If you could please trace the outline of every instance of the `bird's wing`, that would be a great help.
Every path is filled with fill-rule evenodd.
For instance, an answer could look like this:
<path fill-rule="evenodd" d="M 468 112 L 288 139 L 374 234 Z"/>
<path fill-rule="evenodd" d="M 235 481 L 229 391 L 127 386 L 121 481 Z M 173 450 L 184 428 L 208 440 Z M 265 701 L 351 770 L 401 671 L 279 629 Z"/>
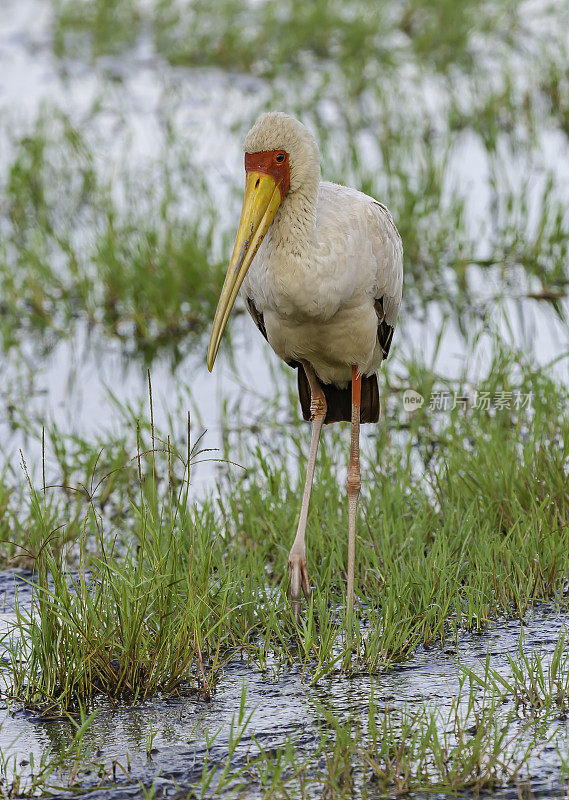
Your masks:
<path fill-rule="evenodd" d="M 252 298 L 245 294 L 245 297 L 247 308 L 257 327 L 266 340 L 268 340 L 263 314 L 257 308 Z M 300 363 L 294 360 L 286 360 L 287 365 L 293 368 L 297 368 L 301 366 Z"/>
<path fill-rule="evenodd" d="M 371 237 L 372 251 L 377 265 L 376 278 L 374 286 L 374 304 L 378 319 L 378 340 L 384 354 L 384 359 L 388 355 L 391 344 L 394 329 L 401 305 L 403 277 L 403 250 L 401 238 L 390 213 L 386 207 L 374 199 L 369 205 L 371 220 Z"/>
<path fill-rule="evenodd" d="M 322 181 L 319 190 L 319 223 L 322 239 L 332 242 L 331 255 L 336 256 L 342 240 L 337 235 L 343 230 L 350 243 L 344 245 L 349 268 L 342 270 L 346 277 L 345 283 L 338 285 L 339 303 L 343 294 L 347 302 L 357 286 L 363 289 L 375 307 L 378 321 L 378 339 L 385 357 L 388 353 L 401 304 L 403 275 L 403 250 L 401 238 L 390 213 L 384 205 L 373 198 L 354 189 Z M 327 276 L 331 284 L 336 276 Z"/>
<path fill-rule="evenodd" d="M 247 308 L 257 327 L 266 340 L 268 341 L 268 339 L 263 315 L 256 307 L 254 302 L 251 297 L 245 295 L 246 302 Z"/>
<path fill-rule="evenodd" d="M 375 298 L 374 305 L 378 319 L 377 338 L 382 350 L 384 360 L 388 356 L 395 327 L 388 324 L 385 319 L 385 314 L 383 302 L 383 297 L 381 298 Z"/>

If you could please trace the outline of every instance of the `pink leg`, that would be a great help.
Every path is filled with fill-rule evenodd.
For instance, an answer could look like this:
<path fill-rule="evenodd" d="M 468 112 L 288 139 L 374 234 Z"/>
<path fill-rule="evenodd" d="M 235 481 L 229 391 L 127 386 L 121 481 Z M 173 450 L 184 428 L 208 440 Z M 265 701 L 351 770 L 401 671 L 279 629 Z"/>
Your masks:
<path fill-rule="evenodd" d="M 354 595 L 355 567 L 356 525 L 357 503 L 361 485 L 360 472 L 359 445 L 360 414 L 361 402 L 361 376 L 358 372 L 356 366 L 352 366 L 352 403 L 351 426 L 351 441 L 350 458 L 347 473 L 346 487 L 348 496 L 348 567 L 347 590 L 347 614 L 350 615 L 353 608 Z"/>
<path fill-rule="evenodd" d="M 321 430 L 326 414 L 327 407 L 324 393 L 310 364 L 302 360 L 302 365 L 305 371 L 311 390 L 311 405 L 312 437 L 303 498 L 297 532 L 289 556 L 289 570 L 290 580 L 289 597 L 295 619 L 298 620 L 300 612 L 301 589 L 308 601 L 310 597 L 310 587 L 306 563 L 306 552 L 305 537 L 308 511 L 313 480 L 317 450 Z"/>

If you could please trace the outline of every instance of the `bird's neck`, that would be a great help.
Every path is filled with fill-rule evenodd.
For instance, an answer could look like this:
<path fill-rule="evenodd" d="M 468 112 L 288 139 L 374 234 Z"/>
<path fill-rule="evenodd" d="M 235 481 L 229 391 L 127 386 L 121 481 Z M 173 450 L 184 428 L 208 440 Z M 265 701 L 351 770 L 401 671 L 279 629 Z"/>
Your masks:
<path fill-rule="evenodd" d="M 272 245 L 278 249 L 283 250 L 290 256 L 303 256 L 316 246 L 316 210 L 319 179 L 318 179 L 287 195 L 274 221 L 271 232 Z"/>

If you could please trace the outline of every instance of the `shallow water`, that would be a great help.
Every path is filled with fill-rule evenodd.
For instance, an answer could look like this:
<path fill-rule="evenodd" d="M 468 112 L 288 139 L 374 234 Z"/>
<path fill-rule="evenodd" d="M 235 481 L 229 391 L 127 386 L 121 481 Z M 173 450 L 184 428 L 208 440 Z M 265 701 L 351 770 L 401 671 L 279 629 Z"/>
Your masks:
<path fill-rule="evenodd" d="M 166 118 L 174 127 L 197 163 L 204 167 L 212 197 L 226 209 L 219 222 L 230 232 L 235 227 L 240 200 L 231 190 L 242 183 L 242 159 L 234 125 L 244 126 L 262 102 L 269 87 L 261 80 L 210 69 L 173 68 L 156 54 L 144 36 L 125 56 L 103 57 L 93 64 L 59 61 L 52 52 L 50 28 L 52 13 L 49 4 L 31 0 L 3 0 L 0 33 L 0 107 L 4 145 L 0 157 L 0 174 L 10 155 L 10 139 L 15 131 L 27 131 L 44 102 L 59 106 L 80 122 L 98 97 L 104 97 L 104 110 L 88 126 L 97 146 L 98 170 L 112 170 L 126 162 L 138 166 L 157 156 L 164 144 Z M 17 474 L 20 448 L 34 475 L 41 458 L 40 436 L 26 437 L 14 422 L 12 409 L 25 408 L 27 417 L 37 420 L 37 431 L 52 420 L 62 432 L 94 437 L 101 430 L 113 429 L 117 408 L 110 395 L 135 409 L 146 409 L 148 396 L 146 369 L 140 358 L 124 352 L 122 345 L 78 320 L 69 334 L 43 353 L 31 339 L 4 355 L 0 438 L 4 459 Z M 157 424 L 166 426 L 172 418 L 184 432 L 187 409 L 191 411 L 196 437 L 207 428 L 204 447 L 220 448 L 223 431 L 245 429 L 265 422 L 264 408 L 277 397 L 279 424 L 288 420 L 288 370 L 282 370 L 246 314 L 232 318 L 233 360 L 222 351 L 213 376 L 204 368 L 205 341 L 196 341 L 189 355 L 174 369 L 165 355 L 151 364 Z M 569 351 L 567 326 L 552 315 L 548 306 L 526 299 L 527 279 L 513 271 L 507 297 L 495 300 L 504 279 L 471 267 L 468 282 L 486 317 L 477 347 L 462 339 L 453 320 L 446 322 L 442 339 L 438 341 L 445 314 L 433 303 L 427 315 L 402 312 L 388 369 L 405 390 L 407 360 L 418 357 L 444 375 L 474 384 L 488 370 L 494 336 L 534 355 L 538 364 L 547 364 Z M 458 133 L 446 174 L 449 196 L 457 185 L 466 199 L 467 227 L 477 234 L 479 257 L 486 256 L 491 217 L 488 158 L 476 135 Z M 537 163 L 524 161 L 524 151 L 504 154 L 503 167 L 507 185 L 530 180 L 531 194 L 538 194 L 549 169 L 554 167 L 560 177 L 569 170 L 568 143 L 560 134 L 544 129 L 536 148 L 541 154 Z M 195 497 L 215 489 L 220 465 L 210 460 L 197 466 L 193 478 Z M 438 104 L 444 103 L 444 86 L 436 79 L 427 84 L 429 104 L 436 119 Z M 569 369 L 564 357 L 554 367 L 561 380 L 568 381 Z M 529 5 L 526 12 L 533 21 L 539 11 Z"/>
<path fill-rule="evenodd" d="M 569 613 L 544 604 L 528 614 L 524 622 L 500 620 L 482 634 L 461 633 L 455 647 L 422 649 L 415 657 L 388 671 L 374 676 L 359 674 L 349 677 L 335 674 L 312 685 L 299 666 L 262 671 L 236 658 L 227 665 L 209 703 L 194 696 L 143 702 L 133 707 L 107 702 L 98 705 L 98 715 L 85 735 L 83 748 L 91 752 L 92 769 L 102 766 L 110 778 L 115 764 L 116 785 L 101 786 L 93 774 L 80 774 L 84 787 L 92 786 L 85 796 L 95 798 L 144 797 L 140 783 L 149 786 L 157 777 L 158 795 L 184 797 L 192 786 L 199 786 L 204 762 L 224 764 L 232 732 L 245 689 L 247 726 L 233 756 L 232 770 L 240 769 L 263 749 L 273 751 L 293 739 L 297 755 L 309 758 L 326 726 L 323 711 L 331 712 L 344 725 L 367 731 L 371 687 L 378 712 L 400 709 L 419 713 L 424 705 L 441 712 L 441 732 L 454 699 L 460 694 L 461 665 L 480 672 L 488 653 L 491 667 L 509 677 L 507 653 L 516 654 L 521 629 L 527 651 L 537 650 L 546 657 L 553 652 L 559 636 L 569 623 Z M 5 757 L 15 755 L 18 764 L 33 752 L 37 760 L 43 751 L 62 752 L 72 736 L 73 726 L 60 718 L 53 720 L 15 709 L 8 711 L 4 703 L 0 732 L 0 749 Z M 535 797 L 565 797 L 560 771 L 561 758 L 569 758 L 569 729 L 567 719 L 552 719 L 542 734 L 543 748 L 529 761 L 531 791 Z M 17 586 L 20 603 L 27 604 L 31 597 L 30 574 L 6 572 L 0 574 L 0 590 L 3 598 L 2 629 L 10 629 Z M 509 787 L 495 791 L 491 796 L 498 798 L 516 797 L 516 790 Z M 259 788 L 252 783 L 246 790 L 247 796 L 256 796 Z M 153 739 L 151 756 L 147 755 L 149 735 Z M 18 772 L 25 778 L 26 768 L 19 765 Z M 291 786 L 293 797 L 298 787 Z M 309 796 L 319 796 L 316 790 Z"/>
<path fill-rule="evenodd" d="M 209 173 L 211 195 L 228 209 L 221 223 L 227 231 L 235 227 L 240 201 L 232 189 L 242 183 L 242 156 L 233 123 L 243 130 L 270 91 L 263 81 L 214 69 L 193 70 L 174 68 L 162 61 L 143 37 L 128 58 L 101 58 L 96 65 L 66 63 L 64 70 L 53 56 L 49 40 L 50 6 L 37 0 L 2 0 L 0 31 L 0 113 L 4 120 L 0 135 L 0 174 L 10 154 L 10 134 L 28 129 L 46 100 L 67 110 L 73 120 L 84 120 L 97 96 L 104 96 L 105 112 L 97 119 L 93 138 L 107 142 L 106 150 L 97 152 L 100 170 L 125 159 L 135 166 L 157 156 L 164 144 L 164 121 L 169 119 L 192 147 L 192 157 Z M 90 798 L 143 797 L 139 782 L 150 785 L 156 778 L 159 796 L 175 796 L 178 788 L 198 784 L 206 753 L 211 764 L 225 761 L 231 728 L 245 686 L 251 718 L 233 759 L 237 769 L 262 746 L 273 749 L 294 736 L 299 753 L 313 754 L 322 721 L 322 706 L 365 730 L 372 681 L 379 706 L 415 708 L 426 702 L 444 711 L 457 691 L 460 674 L 452 653 L 433 648 L 380 676 L 334 677 L 311 687 L 298 667 L 267 674 L 237 660 L 228 664 L 210 703 L 192 697 L 146 702 L 133 707 L 104 703 L 84 742 L 93 749 L 93 761 L 112 774 L 113 761 L 130 768 L 130 779 L 115 766 L 119 787 L 91 789 Z M 42 424 L 53 420 L 60 430 L 88 437 L 119 425 L 112 396 L 136 409 L 148 406 L 146 367 L 138 357 L 125 353 L 122 346 L 78 320 L 71 333 L 43 354 L 31 340 L 3 355 L 0 424 L 3 460 L 18 473 L 19 448 L 36 474 L 41 457 L 41 441 L 14 428 L 11 409 L 25 406 L 27 416 Z M 268 423 L 286 436 L 289 373 L 281 369 L 246 314 L 232 319 L 233 358 L 222 352 L 212 376 L 204 365 L 205 342 L 200 342 L 174 369 L 167 358 L 157 358 L 151 366 L 157 427 L 167 428 L 172 418 L 183 434 L 187 410 L 191 410 L 195 438 L 206 428 L 205 447 L 221 448 L 224 431 L 233 430 L 249 442 L 257 440 L 259 427 Z M 406 361 L 418 356 L 446 376 L 466 379 L 473 388 L 490 365 L 492 334 L 533 355 L 543 365 L 569 352 L 567 326 L 553 317 L 548 307 L 528 300 L 526 278 L 512 271 L 507 297 L 500 303 L 494 299 L 503 282 L 473 267 L 468 282 L 488 318 L 482 336 L 474 351 L 449 320 L 438 343 L 444 312 L 431 303 L 428 318 L 410 312 L 402 317 L 388 368 L 394 384 L 407 389 Z M 447 172 L 449 198 L 455 185 L 463 188 L 469 229 L 478 231 L 479 258 L 487 254 L 491 213 L 487 154 L 476 136 L 458 132 Z M 0 752 L 21 762 L 48 750 L 61 753 L 73 731 L 66 721 L 46 721 L 4 705 L 0 738 Z M 560 186 L 569 175 L 568 140 L 553 130 L 539 133 L 540 162 L 529 177 L 523 155 L 504 154 L 504 172 L 509 185 L 532 177 L 528 201 L 538 194 L 548 169 L 557 169 Z M 474 667 L 490 652 L 492 667 L 507 669 L 506 654 L 517 646 L 521 623 L 498 621 L 486 634 L 461 636 L 457 651 L 463 665 Z M 528 616 L 524 629 L 526 645 L 550 654 L 569 616 L 545 605 Z M 565 797 L 556 747 L 547 746 L 531 764 L 531 787 L 535 797 Z M 14 618 L 14 572 L 0 573 L 0 634 L 9 631 Z M 211 461 L 198 465 L 193 474 L 194 497 L 216 490 L 221 466 Z M 565 758 L 569 757 L 567 722 L 555 721 L 549 728 Z M 19 602 L 29 603 L 31 589 L 26 580 L 18 580 Z M 560 359 L 554 370 L 561 380 L 569 381 L 568 359 Z M 516 788 L 497 791 L 495 797 L 518 797 Z M 440 101 L 441 86 L 431 86 L 433 105 Z M 268 421 L 264 410 L 275 395 L 278 399 Z M 151 759 L 146 754 L 147 737 L 155 735 Z M 86 786 L 98 783 L 93 774 L 84 776 Z"/>

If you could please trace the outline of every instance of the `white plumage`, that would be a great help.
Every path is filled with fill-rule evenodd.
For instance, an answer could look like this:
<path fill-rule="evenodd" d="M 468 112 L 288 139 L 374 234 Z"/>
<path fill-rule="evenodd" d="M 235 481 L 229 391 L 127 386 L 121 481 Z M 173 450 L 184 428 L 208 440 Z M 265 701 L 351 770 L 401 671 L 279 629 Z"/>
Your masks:
<path fill-rule="evenodd" d="M 355 364 L 363 375 L 371 375 L 379 366 L 384 355 L 378 337 L 378 315 L 374 302 L 382 298 L 386 324 L 394 328 L 399 311 L 402 292 L 403 254 L 401 240 L 389 211 L 374 199 L 356 190 L 320 180 L 320 155 L 316 144 L 308 129 L 295 119 L 279 112 L 270 112 L 261 116 L 246 138 L 244 148 L 247 153 L 282 148 L 290 154 L 291 186 L 244 280 L 242 291 L 263 317 L 268 340 L 275 352 L 286 361 L 309 360 L 321 382 L 344 386 L 351 380 L 351 366 Z"/>
<path fill-rule="evenodd" d="M 299 396 L 304 417 L 313 422 L 305 488 L 296 536 L 289 554 L 290 595 L 294 616 L 298 619 L 302 592 L 310 600 L 305 537 L 309 504 L 320 432 L 325 422 L 351 421 L 351 445 L 346 484 L 348 499 L 348 568 L 346 604 L 349 617 L 354 600 L 357 498 L 360 490 L 359 423 L 379 421 L 379 394 L 375 372 L 389 350 L 402 298 L 403 254 L 401 240 L 389 211 L 380 203 L 358 191 L 320 180 L 320 154 L 313 136 L 304 125 L 286 114 L 271 112 L 260 116 L 244 141 L 246 178 L 244 201 L 236 241 L 214 319 L 207 358 L 210 371 L 240 286 L 250 314 L 278 356 L 298 369 Z"/>

